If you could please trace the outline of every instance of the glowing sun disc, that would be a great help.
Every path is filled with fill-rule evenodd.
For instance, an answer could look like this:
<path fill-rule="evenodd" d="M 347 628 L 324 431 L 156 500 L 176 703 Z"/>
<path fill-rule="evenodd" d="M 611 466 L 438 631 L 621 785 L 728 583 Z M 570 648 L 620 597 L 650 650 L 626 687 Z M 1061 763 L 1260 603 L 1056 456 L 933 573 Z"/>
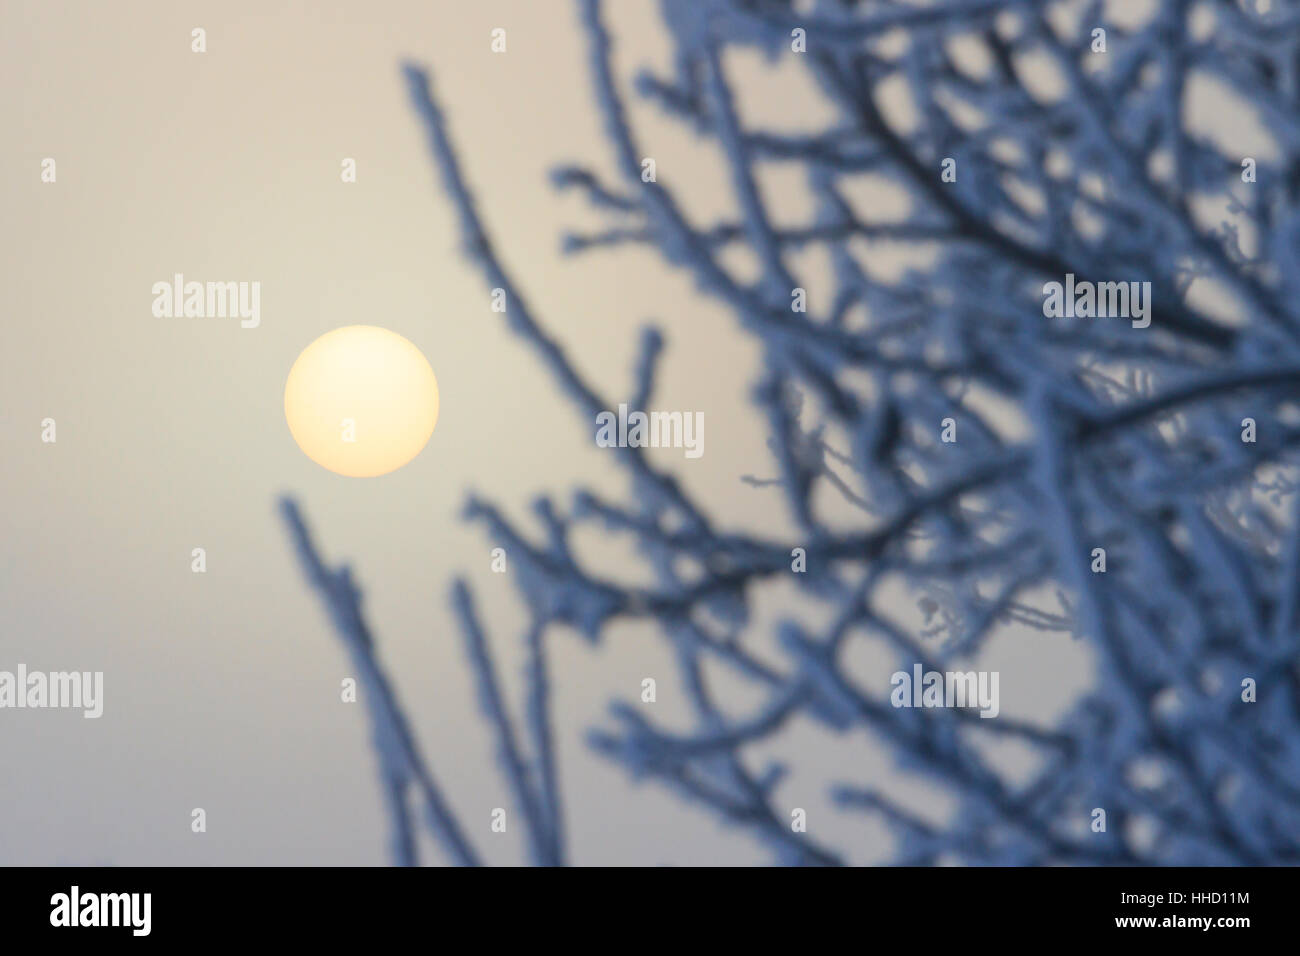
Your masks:
<path fill-rule="evenodd" d="M 432 368 L 418 348 L 403 336 L 380 327 L 357 325 L 336 329 L 311 342 L 294 362 L 285 384 L 284 403 L 286 420 L 295 442 L 312 461 L 338 474 L 353 477 L 370 477 L 388 474 L 411 461 L 425 447 L 435 427 L 439 409 L 438 386 Z"/>

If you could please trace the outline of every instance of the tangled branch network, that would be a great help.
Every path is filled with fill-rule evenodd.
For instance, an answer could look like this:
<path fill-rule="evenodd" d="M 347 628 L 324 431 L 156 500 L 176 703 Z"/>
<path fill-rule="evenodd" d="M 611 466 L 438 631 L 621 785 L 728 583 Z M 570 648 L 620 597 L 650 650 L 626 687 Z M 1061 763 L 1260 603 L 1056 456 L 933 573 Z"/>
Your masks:
<path fill-rule="evenodd" d="M 800 830 L 774 798 L 782 767 L 753 768 L 752 751 L 798 718 L 835 735 L 866 734 L 951 801 L 955 811 L 936 823 L 843 766 L 825 786 L 840 807 L 873 815 L 893 832 L 894 861 L 911 864 L 1256 864 L 1300 861 L 1300 544 L 1295 449 L 1300 432 L 1300 5 L 1236 0 L 1154 2 L 1138 24 L 1108 24 L 1102 3 L 664 0 L 661 16 L 676 48 L 671 74 L 640 74 L 634 90 L 721 151 L 734 193 L 736 220 L 695 224 L 667 185 L 641 180 L 644 155 L 611 64 L 612 41 L 599 0 L 579 0 L 595 100 L 617 162 L 616 177 L 575 165 L 555 172 L 555 185 L 583 191 L 612 227 L 566 242 L 573 252 L 636 243 L 653 249 L 727 309 L 763 358 L 752 401 L 770 435 L 772 486 L 800 533 L 790 541 L 717 525 L 705 505 L 634 446 L 614 450 L 634 492 L 622 504 L 585 489 L 566 505 L 543 499 L 536 537 L 475 498 L 466 513 L 511 554 L 512 575 L 527 611 L 528 694 L 520 733 L 503 698 L 470 590 L 457 582 L 452 601 L 536 864 L 566 863 L 561 793 L 549 714 L 546 638 L 563 627 L 597 640 L 618 620 L 648 621 L 671 648 L 697 724 L 689 735 L 657 727 L 644 707 L 620 704 L 589 743 L 600 753 L 754 837 L 782 864 L 847 863 L 848 851 Z M 1085 644 L 1096 660 L 1096 680 L 1059 721 L 1043 724 L 959 708 L 895 708 L 884 683 L 855 680 L 844 662 L 855 642 L 879 642 L 905 670 L 976 659 L 994 634 L 1012 623 Z M 325 567 L 293 502 L 282 505 L 301 557 L 365 683 L 398 863 L 416 862 L 409 792 L 455 863 L 480 859 L 450 810 L 383 675 L 348 572 Z M 408 64 L 404 76 L 472 260 L 511 303 L 505 321 L 536 353 L 587 427 L 609 404 L 575 370 L 495 255 L 424 68 Z M 723 55 L 737 46 L 796 61 L 834 108 L 837 120 L 813 136 L 744 126 Z M 1150 324 L 1048 312 L 1045 287 L 1072 283 L 1149 283 Z M 570 545 L 574 528 L 587 524 L 633 539 L 655 585 L 635 588 L 604 576 Z M 779 163 L 801 170 L 816 204 L 811 223 L 778 222 L 757 182 L 760 169 Z M 756 597 L 783 583 L 826 611 L 822 629 L 785 619 L 764 624 L 780 653 L 756 651 Z M 1269 142 L 1243 157 L 1207 122 L 1196 91 L 1208 88 L 1251 112 Z M 853 201 L 846 185 L 863 174 L 885 179 L 907 213 L 882 221 Z M 873 272 L 863 244 L 880 239 L 929 255 L 887 281 Z M 634 373 L 632 407 L 650 399 L 663 339 L 647 331 Z M 981 740 L 1011 740 L 1035 753 L 1032 774 L 1011 776 L 989 759 Z M 829 289 L 792 273 L 795 254 L 816 247 L 828 258 Z M 718 697 L 717 670 L 749 686 L 757 703 L 739 714 Z M 758 280 L 737 278 L 722 254 L 740 243 L 762 267 Z M 824 502 L 837 496 L 864 518 L 859 529 L 826 518 Z M 925 627 L 901 622 L 897 594 L 918 595 Z M 809 289 L 807 312 L 791 309 L 796 289 Z M 791 553 L 802 547 L 807 570 L 793 573 Z"/>

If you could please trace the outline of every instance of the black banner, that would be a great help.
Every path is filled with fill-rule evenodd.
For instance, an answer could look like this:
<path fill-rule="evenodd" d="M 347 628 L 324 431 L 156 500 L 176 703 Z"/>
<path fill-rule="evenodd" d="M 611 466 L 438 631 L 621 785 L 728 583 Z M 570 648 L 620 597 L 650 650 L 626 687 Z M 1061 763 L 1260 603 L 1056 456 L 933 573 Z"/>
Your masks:
<path fill-rule="evenodd" d="M 10 869 L 1 871 L 0 921 L 6 940 L 74 938 L 79 945 L 103 942 L 278 941 L 339 943 L 351 939 L 372 941 L 396 934 L 492 927 L 492 934 L 525 934 L 559 940 L 581 930 L 658 934 L 669 929 L 704 935 L 725 931 L 729 936 L 766 935 L 778 923 L 782 932 L 808 932 L 810 942 L 823 939 L 832 924 L 860 935 L 864 945 L 884 939 L 945 940 L 968 933 L 970 942 L 1069 940 L 1100 937 L 1187 941 L 1193 935 L 1227 945 L 1258 929 L 1280 932 L 1290 921 L 1282 912 L 1295 902 L 1295 871 L 1286 869 L 1203 868 L 1137 869 L 874 869 L 855 872 L 763 869 L 621 869 L 598 876 L 586 870 L 498 871 L 367 869 Z"/>

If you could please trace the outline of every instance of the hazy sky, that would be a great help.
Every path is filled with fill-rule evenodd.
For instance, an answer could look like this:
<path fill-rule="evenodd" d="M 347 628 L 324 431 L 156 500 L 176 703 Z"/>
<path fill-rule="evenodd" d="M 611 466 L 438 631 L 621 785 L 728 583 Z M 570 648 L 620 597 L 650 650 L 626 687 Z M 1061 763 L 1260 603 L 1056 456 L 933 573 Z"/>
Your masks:
<path fill-rule="evenodd" d="M 757 354 L 728 315 L 644 250 L 561 258 L 560 233 L 600 225 L 579 197 L 551 191 L 547 171 L 570 159 L 611 168 L 587 86 L 585 42 L 571 4 L 557 0 L 102 4 L 4 0 L 0 8 L 0 116 L 8 142 L 0 157 L 6 305 L 0 354 L 0 669 L 104 670 L 105 716 L 87 721 L 76 711 L 0 711 L 0 863 L 249 864 L 385 863 L 386 832 L 363 709 L 338 699 L 348 662 L 299 572 L 273 505 L 280 492 L 296 493 L 327 555 L 352 562 L 385 661 L 438 776 L 477 844 L 491 861 L 520 861 L 518 828 L 495 838 L 488 831 L 490 808 L 509 805 L 446 601 L 449 579 L 462 572 L 473 580 L 508 683 L 518 692 L 520 615 L 508 577 L 489 573 L 491 541 L 457 514 L 471 488 L 527 523 L 530 500 L 544 489 L 564 497 L 581 480 L 619 494 L 623 480 L 531 353 L 507 332 L 479 275 L 468 266 L 398 74 L 403 57 L 428 63 L 487 223 L 534 308 L 604 395 L 627 396 L 639 327 L 658 320 L 670 337 L 656 407 L 705 412 L 706 455 L 663 457 L 725 524 L 782 532 L 776 494 L 742 485 L 742 473 L 772 474 L 763 432 L 746 404 Z M 643 677 L 672 673 L 664 645 L 645 629 L 621 628 L 597 649 L 559 632 L 553 640 L 557 726 L 573 859 L 583 863 L 749 863 L 769 858 L 746 838 L 587 753 L 581 737 L 615 697 L 633 699 Z M 300 349 L 329 329 L 356 323 L 382 325 L 410 338 L 429 359 L 441 387 L 441 415 L 430 444 L 412 464 L 382 479 L 346 479 L 321 470 L 294 446 L 282 413 L 283 382 Z M 888 848 L 879 825 L 852 816 L 830 823 L 823 784 L 833 773 L 924 796 L 863 741 L 796 726 L 785 742 L 797 770 L 779 798 L 809 811 L 816 833 L 865 863 Z M 1041 717 L 1057 712 L 1086 673 L 1078 647 L 1023 635 L 998 653 L 1004 713 Z M 666 181 L 700 222 L 731 206 L 719 159 L 652 110 L 635 117 Z M 193 279 L 261 282 L 261 325 L 244 330 L 237 319 L 154 318 L 151 286 L 178 273 Z M 740 56 L 727 65 L 743 77 L 742 112 L 785 127 L 815 128 L 829 113 L 800 75 Z M 667 45 L 649 0 L 610 3 L 620 70 L 666 66 Z M 776 208 L 801 215 L 801 177 L 777 171 L 765 185 Z M 682 712 L 662 690 L 655 718 L 670 723 Z M 508 29 L 508 53 L 490 53 L 490 29 Z M 191 833 L 190 811 L 205 808 L 208 832 Z M 356 159 L 358 182 L 340 182 L 343 158 Z M 190 52 L 193 28 L 206 29 L 207 53 Z M 40 182 L 43 158 L 57 161 L 57 183 Z M 206 549 L 207 573 L 190 572 L 194 547 Z M 57 421 L 57 443 L 40 441 L 44 418 Z M 778 592 L 759 620 L 783 610 Z"/>

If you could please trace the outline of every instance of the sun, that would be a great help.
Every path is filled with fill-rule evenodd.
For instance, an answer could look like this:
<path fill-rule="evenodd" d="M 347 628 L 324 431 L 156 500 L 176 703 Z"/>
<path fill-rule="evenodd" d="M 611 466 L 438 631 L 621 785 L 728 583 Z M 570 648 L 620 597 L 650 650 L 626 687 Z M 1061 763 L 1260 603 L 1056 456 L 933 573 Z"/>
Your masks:
<path fill-rule="evenodd" d="M 410 462 L 426 445 L 435 427 L 439 410 L 439 390 L 432 368 L 418 348 L 403 336 L 380 327 L 359 325 L 336 329 L 315 340 L 302 351 L 289 372 L 284 393 L 285 416 L 292 436 L 303 452 L 314 462 L 338 474 L 351 477 L 372 477 L 387 474 Z"/>

